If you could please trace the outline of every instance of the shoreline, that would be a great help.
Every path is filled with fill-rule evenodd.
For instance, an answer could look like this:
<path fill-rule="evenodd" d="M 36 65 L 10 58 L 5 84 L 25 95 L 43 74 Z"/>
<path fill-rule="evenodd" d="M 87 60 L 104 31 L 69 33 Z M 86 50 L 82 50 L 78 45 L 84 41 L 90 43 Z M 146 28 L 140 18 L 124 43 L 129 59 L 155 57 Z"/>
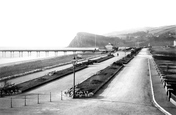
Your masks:
<path fill-rule="evenodd" d="M 14 61 L 14 62 L 7 62 L 8 63 L 0 64 L 0 69 L 1 67 L 5 67 L 5 66 L 12 66 L 12 65 L 16 65 L 16 64 L 22 64 L 22 63 L 33 62 L 33 61 L 38 61 L 38 60 L 52 59 L 52 58 L 58 58 L 58 57 L 62 57 L 62 56 L 69 56 L 74 54 L 69 54 L 69 55 L 59 55 L 59 56 L 51 56 L 51 57 L 41 57 L 41 58 L 36 57 L 36 58 L 32 58 L 30 59 L 30 58 L 26 59 L 26 60 L 21 60 L 21 61 L 19 60 L 19 61 Z M 36 59 L 37 58 L 37 59 Z"/>
<path fill-rule="evenodd" d="M 72 57 L 74 54 L 72 55 L 68 55 L 64 56 L 54 57 L 36 60 L 29 61 L 18 64 L 8 66 L 0 67 L 1 69 L 2 67 L 1 75 L 1 81 L 12 79 L 18 77 L 24 76 L 25 75 L 30 74 L 52 68 L 64 65 L 71 63 Z M 94 57 L 102 55 L 103 54 L 97 53 L 87 53 L 83 54 L 83 59 L 81 60 L 86 59 L 92 57 Z M 2 76 L 3 72 L 4 74 L 4 76 Z M 10 72 L 11 73 L 6 73 L 6 72 Z M 39 63 L 39 67 L 38 65 Z"/>
<path fill-rule="evenodd" d="M 42 85 L 55 80 L 58 79 L 62 78 L 63 77 L 72 73 L 73 73 L 73 67 L 70 67 L 62 70 L 56 71 L 58 70 L 54 71 L 53 71 L 45 75 L 43 75 L 41 76 L 27 81 L 17 84 L 14 85 L 13 88 L 11 86 L 9 89 L 3 90 L 3 94 L 1 94 L 1 98 L 3 96 L 9 96 L 9 94 L 11 95 L 15 94 L 13 95 L 19 94 L 25 92 L 34 88 Z M 75 72 L 78 71 L 79 71 L 88 67 L 88 65 L 92 64 L 93 61 L 93 63 L 96 62 L 94 63 L 99 63 L 103 61 L 107 60 L 115 56 L 112 55 L 108 55 L 104 56 L 97 56 L 101 58 L 97 58 L 95 62 L 95 60 L 91 60 L 92 62 L 86 61 L 81 59 L 82 60 L 78 60 L 82 62 L 80 63 L 75 65 Z M 93 56 L 93 57 L 89 57 L 89 59 L 93 58 L 94 57 L 96 56 Z"/>

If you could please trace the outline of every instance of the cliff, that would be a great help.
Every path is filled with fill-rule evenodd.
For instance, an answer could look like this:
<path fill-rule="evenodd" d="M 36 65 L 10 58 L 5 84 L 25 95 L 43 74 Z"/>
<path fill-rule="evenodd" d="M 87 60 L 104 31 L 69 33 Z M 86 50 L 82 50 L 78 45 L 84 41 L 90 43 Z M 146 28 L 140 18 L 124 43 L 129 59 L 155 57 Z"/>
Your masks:
<path fill-rule="evenodd" d="M 122 40 L 117 37 L 109 37 L 101 35 L 97 35 L 83 32 L 79 32 L 74 38 L 69 45 L 69 47 L 96 47 L 94 46 L 99 47 L 103 47 L 109 43 L 111 43 L 115 45 L 115 46 L 124 45 L 122 41 Z"/>
<path fill-rule="evenodd" d="M 81 32 L 77 33 L 77 34 L 71 42 L 68 47 L 103 47 L 109 43 L 113 43 L 112 44 L 117 47 L 132 46 L 140 45 L 138 46 L 146 46 L 149 44 L 153 46 L 159 46 L 173 45 L 173 41 L 176 40 L 176 25 L 172 25 L 170 26 L 166 26 L 150 28 L 148 26 L 148 28 L 131 31 L 120 32 L 116 32 L 104 35 L 100 35 L 90 34 L 92 33 Z"/>

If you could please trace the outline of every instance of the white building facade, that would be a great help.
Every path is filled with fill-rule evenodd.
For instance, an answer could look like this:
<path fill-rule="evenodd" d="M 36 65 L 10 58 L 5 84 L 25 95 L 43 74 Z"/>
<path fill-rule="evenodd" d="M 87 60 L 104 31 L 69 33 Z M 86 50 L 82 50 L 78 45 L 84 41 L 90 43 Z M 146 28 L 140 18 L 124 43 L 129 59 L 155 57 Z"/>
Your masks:
<path fill-rule="evenodd" d="M 114 51 L 114 47 L 113 44 L 109 43 L 109 44 L 105 46 L 106 50 L 109 51 Z"/>
<path fill-rule="evenodd" d="M 176 47 L 176 40 L 174 40 L 174 42 L 173 46 Z"/>

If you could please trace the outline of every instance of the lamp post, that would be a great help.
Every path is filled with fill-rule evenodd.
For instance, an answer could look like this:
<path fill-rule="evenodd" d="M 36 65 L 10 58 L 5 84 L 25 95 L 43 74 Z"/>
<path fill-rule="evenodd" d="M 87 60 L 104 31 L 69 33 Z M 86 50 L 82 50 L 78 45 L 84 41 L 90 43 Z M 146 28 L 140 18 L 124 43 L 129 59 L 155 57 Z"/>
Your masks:
<path fill-rule="evenodd" d="M 125 47 L 125 57 L 126 55 L 126 45 Z"/>
<path fill-rule="evenodd" d="M 96 33 L 95 35 L 95 52 L 96 50 Z"/>
<path fill-rule="evenodd" d="M 75 68 L 76 60 L 74 55 L 73 62 L 73 98 L 75 98 Z"/>

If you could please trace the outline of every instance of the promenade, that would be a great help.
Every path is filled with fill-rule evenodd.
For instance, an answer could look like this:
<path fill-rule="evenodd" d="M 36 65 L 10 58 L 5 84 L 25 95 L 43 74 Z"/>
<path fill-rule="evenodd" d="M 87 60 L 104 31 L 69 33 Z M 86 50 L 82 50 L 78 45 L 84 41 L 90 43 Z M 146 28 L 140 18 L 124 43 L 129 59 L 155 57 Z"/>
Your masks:
<path fill-rule="evenodd" d="M 87 115 L 142 115 L 160 115 L 164 114 L 154 105 L 152 97 L 151 84 L 149 70 L 148 61 L 151 57 L 147 49 L 143 49 L 129 64 L 125 65 L 124 69 L 118 74 L 106 85 L 102 88 L 94 98 L 82 99 L 71 99 L 63 96 L 62 101 L 59 93 L 53 97 L 51 102 L 49 102 L 49 94 L 45 101 L 41 100 L 40 104 L 37 105 L 37 100 L 33 100 L 36 104 L 32 104 L 28 101 L 29 105 L 25 106 L 22 104 L 18 106 L 11 108 L 3 108 L 0 109 L 0 113 L 3 115 L 32 115 L 41 115 L 45 114 L 58 115 L 78 115 L 82 114 Z M 164 95 L 161 93 L 164 93 L 162 88 L 157 86 L 161 83 L 158 82 L 159 77 L 156 76 L 156 72 L 152 63 L 150 63 L 151 65 L 152 80 L 155 98 L 156 102 L 165 108 L 165 109 L 173 114 L 175 111 L 175 107 L 170 103 L 166 97 L 163 99 Z M 93 65 L 89 68 L 82 71 L 76 73 L 77 78 L 81 81 L 81 76 L 90 76 L 89 72 L 91 72 L 95 69 L 108 65 L 108 63 L 112 63 L 115 60 L 119 58 L 114 56 L 114 58 L 106 61 L 101 64 Z M 47 85 L 42 88 L 37 89 L 28 93 L 29 94 L 50 90 L 62 90 L 62 88 L 59 88 L 59 84 L 62 85 L 62 81 L 68 79 L 73 76 L 70 75 L 59 81 Z M 71 86 L 71 83 L 69 83 L 68 86 L 64 86 L 65 88 Z M 57 86 L 53 89 L 51 87 L 51 86 Z M 164 103 L 166 102 L 169 104 Z"/>

